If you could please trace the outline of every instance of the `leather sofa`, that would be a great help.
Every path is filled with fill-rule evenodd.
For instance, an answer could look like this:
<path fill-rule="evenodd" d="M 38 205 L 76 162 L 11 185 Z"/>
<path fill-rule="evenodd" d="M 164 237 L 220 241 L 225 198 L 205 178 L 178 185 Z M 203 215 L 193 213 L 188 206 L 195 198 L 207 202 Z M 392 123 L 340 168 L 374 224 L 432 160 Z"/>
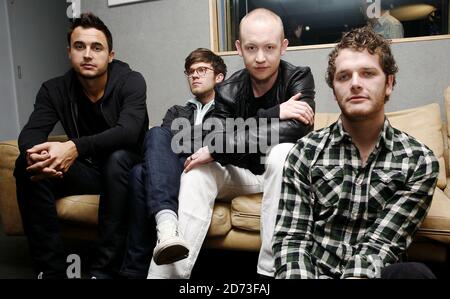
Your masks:
<path fill-rule="evenodd" d="M 433 261 L 446 261 L 450 240 L 450 171 L 448 139 L 449 141 L 450 122 L 442 121 L 442 117 L 450 117 L 450 86 L 445 93 L 445 111 L 441 117 L 440 105 L 435 103 L 411 109 L 387 113 L 392 125 L 421 140 L 431 148 L 439 160 L 440 171 L 437 185 L 430 210 L 426 218 L 418 232 L 409 251 L 410 260 Z M 239 196 L 230 201 L 217 200 L 215 205 L 211 224 L 205 246 L 212 248 L 252 251 L 259 251 L 260 243 L 259 235 L 261 194 L 255 194 L 246 196 Z M 65 236 L 86 239 L 93 239 L 96 235 L 96 231 L 99 195 L 80 195 L 62 198 L 57 201 L 57 212 L 61 221 L 62 231 Z M 16 140 L 0 142 L 0 215 L 6 235 L 24 235 L 17 203 L 15 185 L 13 174 L 14 163 L 19 153 Z M 317 113 L 315 120 L 315 130 L 331 124 L 339 117 L 337 113 Z M 64 137 L 52 137 L 51 140 L 63 140 Z"/>

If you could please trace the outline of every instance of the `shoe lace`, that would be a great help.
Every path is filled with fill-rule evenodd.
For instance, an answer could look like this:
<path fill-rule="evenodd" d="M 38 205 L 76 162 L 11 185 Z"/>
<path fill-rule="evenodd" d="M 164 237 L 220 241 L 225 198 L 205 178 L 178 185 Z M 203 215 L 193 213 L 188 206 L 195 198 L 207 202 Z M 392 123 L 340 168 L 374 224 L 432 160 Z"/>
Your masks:
<path fill-rule="evenodd" d="M 175 236 L 178 236 L 178 228 L 177 223 L 176 223 L 172 221 L 166 221 L 157 226 L 158 241 L 159 240 Z"/>

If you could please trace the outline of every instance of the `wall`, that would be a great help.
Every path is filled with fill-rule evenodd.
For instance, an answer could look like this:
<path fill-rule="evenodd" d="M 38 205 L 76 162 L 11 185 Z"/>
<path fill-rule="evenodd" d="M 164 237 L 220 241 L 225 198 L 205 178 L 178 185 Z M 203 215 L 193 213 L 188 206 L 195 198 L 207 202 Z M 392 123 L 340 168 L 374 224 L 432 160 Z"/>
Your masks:
<path fill-rule="evenodd" d="M 68 25 L 68 20 L 66 14 L 67 5 L 66 1 L 56 0 L 35 1 L 23 0 L 15 0 L 13 1 L 3 1 L 7 3 L 13 56 L 15 83 L 20 127 L 24 126 L 32 112 L 36 94 L 43 82 L 57 76 L 60 76 L 68 70 L 69 65 L 66 48 L 67 47 L 66 36 Z M 19 66 L 21 70 L 20 75 L 18 71 Z"/>
<path fill-rule="evenodd" d="M 85 1 L 81 3 L 83 11 L 90 10 L 99 15 L 111 27 L 115 40 L 115 47 L 119 58 L 128 62 L 137 70 L 142 72 L 148 83 L 148 106 L 152 125 L 159 124 L 167 108 L 174 104 L 183 103 L 190 94 L 184 77 L 182 73 L 185 56 L 192 50 L 198 47 L 210 47 L 209 36 L 209 0 L 173 0 L 151 1 L 116 7 L 108 8 L 107 0 Z M 399 66 L 398 83 L 387 107 L 388 111 L 409 108 L 433 102 L 443 103 L 443 92 L 450 83 L 450 39 L 444 40 L 398 43 L 393 45 L 393 51 Z M 331 49 L 325 49 L 288 51 L 284 58 L 295 64 L 310 66 L 316 81 L 317 91 L 317 112 L 335 112 L 339 110 L 334 103 L 333 96 L 324 79 L 327 62 L 327 56 Z M 230 74 L 243 66 L 239 56 L 225 56 L 224 59 L 228 66 Z"/>
<path fill-rule="evenodd" d="M 109 8 L 106 0 L 98 0 L 92 1 L 82 0 L 81 11 L 91 11 L 100 17 L 110 29 L 113 35 L 116 58 L 126 61 L 134 69 L 141 72 L 146 79 L 148 91 L 148 108 L 151 125 L 159 125 L 167 109 L 174 104 L 181 104 L 187 101 L 190 95 L 186 79 L 183 73 L 185 57 L 193 50 L 199 47 L 210 47 L 209 18 L 209 8 L 208 0 L 168 0 L 144 2 Z"/>
<path fill-rule="evenodd" d="M 392 45 L 392 49 L 397 63 L 399 67 L 399 72 L 397 78 L 397 84 L 391 97 L 386 107 L 386 111 L 393 111 L 410 108 L 434 102 L 441 104 L 441 112 L 443 112 L 443 97 L 444 91 L 450 84 L 450 39 L 443 40 L 397 43 Z M 339 108 L 334 102 L 334 98 L 330 89 L 325 81 L 325 76 L 328 60 L 328 55 L 332 48 L 296 51 L 288 51 L 283 59 L 297 65 L 305 65 L 310 66 L 315 79 L 316 87 L 316 108 L 317 112 L 338 112 Z M 228 56 L 224 59 L 230 69 L 236 70 L 242 66 L 241 58 L 238 56 Z"/>
<path fill-rule="evenodd" d="M 16 138 L 19 131 L 18 112 L 17 112 L 14 76 L 12 60 L 11 39 L 9 31 L 9 26 L 7 10 L 7 1 L 0 1 L 0 41 L 1 39 L 0 48 L 0 101 L 1 105 L 0 114 L 0 140 Z"/>

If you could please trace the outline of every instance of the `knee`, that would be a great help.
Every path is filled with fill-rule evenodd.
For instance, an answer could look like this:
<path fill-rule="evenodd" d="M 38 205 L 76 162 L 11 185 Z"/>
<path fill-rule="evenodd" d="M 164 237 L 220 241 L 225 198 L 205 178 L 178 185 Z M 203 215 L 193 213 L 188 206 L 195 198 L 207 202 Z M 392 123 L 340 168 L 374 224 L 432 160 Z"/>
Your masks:
<path fill-rule="evenodd" d="M 178 199 L 179 201 L 179 211 L 194 213 L 202 213 L 209 210 L 214 204 L 219 186 L 219 182 L 211 171 L 209 164 L 200 166 L 193 169 L 188 172 L 181 175 L 180 182 L 180 190 Z"/>
<path fill-rule="evenodd" d="M 421 263 L 413 262 L 409 262 L 405 263 L 401 263 L 395 264 L 390 265 L 384 269 L 383 268 L 382 274 L 382 278 L 387 279 L 435 279 L 435 276 L 427 266 Z"/>
<path fill-rule="evenodd" d="M 18 158 L 16 159 L 14 171 L 14 175 L 16 178 L 17 179 L 21 178 L 28 177 L 30 176 L 26 169 L 28 167 L 28 163 L 27 162 L 26 157 L 24 154 L 20 154 Z"/>
<path fill-rule="evenodd" d="M 294 145 L 295 144 L 289 143 L 282 143 L 272 147 L 266 159 L 266 170 L 271 171 L 282 171 L 283 167 L 284 167 L 284 163 L 290 150 L 291 150 Z"/>
<path fill-rule="evenodd" d="M 106 160 L 105 166 L 105 170 L 107 175 L 114 176 L 124 174 L 128 174 L 137 161 L 135 159 L 136 154 L 124 149 L 120 149 L 111 153 Z"/>
<path fill-rule="evenodd" d="M 165 144 L 170 144 L 171 138 L 171 133 L 168 129 L 160 127 L 153 127 L 147 131 L 144 141 L 144 145 L 145 155 L 152 154 L 153 152 L 157 152 L 161 151 L 161 147 L 165 147 Z"/>
<path fill-rule="evenodd" d="M 192 169 L 187 173 L 183 172 L 181 178 L 181 182 L 186 184 L 190 184 L 191 186 L 196 188 L 200 186 L 204 185 L 203 183 L 210 179 L 216 179 L 216 174 L 220 167 L 217 163 L 213 162 L 201 165 L 200 165 Z"/>
<path fill-rule="evenodd" d="M 26 169 L 27 167 L 27 163 L 26 156 L 24 154 L 20 154 L 17 158 L 15 162 L 15 170 L 19 170 L 22 171 Z"/>
<path fill-rule="evenodd" d="M 128 183 L 129 181 L 129 188 L 131 193 L 135 194 L 141 191 L 142 188 L 145 188 L 144 182 L 143 165 L 142 163 L 134 166 L 131 170 L 129 174 Z"/>
<path fill-rule="evenodd" d="M 108 164 L 115 164 L 120 163 L 125 160 L 128 159 L 129 154 L 130 154 L 127 150 L 121 149 L 119 150 L 117 150 L 111 153 L 108 158 Z"/>
<path fill-rule="evenodd" d="M 168 129 L 161 127 L 153 127 L 147 131 L 145 138 L 145 143 L 146 145 L 151 144 L 151 143 L 156 141 L 156 142 L 162 138 L 166 138 L 171 137 L 171 133 Z"/>
<path fill-rule="evenodd" d="M 409 269 L 407 269 L 407 273 L 412 273 L 416 274 L 411 277 L 411 278 L 428 279 L 434 279 L 436 278 L 434 274 L 432 272 L 425 264 L 416 262 L 410 262 L 409 264 L 408 262 Z"/>
<path fill-rule="evenodd" d="M 192 169 L 188 172 L 183 172 L 180 179 L 180 184 L 185 186 L 189 186 L 189 188 L 193 188 L 195 185 L 196 187 L 195 182 L 202 182 L 206 175 L 206 170 L 202 166 Z"/>
<path fill-rule="evenodd" d="M 133 184 L 135 182 L 142 182 L 143 178 L 143 164 L 138 164 L 134 166 L 130 172 L 129 178 L 130 182 L 130 184 Z"/>

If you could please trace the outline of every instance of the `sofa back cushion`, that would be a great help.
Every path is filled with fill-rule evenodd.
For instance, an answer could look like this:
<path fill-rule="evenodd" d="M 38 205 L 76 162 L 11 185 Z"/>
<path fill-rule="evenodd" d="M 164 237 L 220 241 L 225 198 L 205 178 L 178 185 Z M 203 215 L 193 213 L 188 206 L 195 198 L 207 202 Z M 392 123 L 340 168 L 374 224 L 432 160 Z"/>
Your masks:
<path fill-rule="evenodd" d="M 428 146 L 433 151 L 439 162 L 440 169 L 437 184 L 439 188 L 444 189 L 446 186 L 446 172 L 444 156 L 444 136 L 442 128 L 442 122 L 440 112 L 440 108 L 438 104 L 435 103 L 415 108 L 393 112 L 385 113 L 392 126 L 416 138 Z M 314 130 L 316 130 L 330 125 L 338 119 L 339 114 L 335 113 L 316 113 L 315 124 Z"/>

